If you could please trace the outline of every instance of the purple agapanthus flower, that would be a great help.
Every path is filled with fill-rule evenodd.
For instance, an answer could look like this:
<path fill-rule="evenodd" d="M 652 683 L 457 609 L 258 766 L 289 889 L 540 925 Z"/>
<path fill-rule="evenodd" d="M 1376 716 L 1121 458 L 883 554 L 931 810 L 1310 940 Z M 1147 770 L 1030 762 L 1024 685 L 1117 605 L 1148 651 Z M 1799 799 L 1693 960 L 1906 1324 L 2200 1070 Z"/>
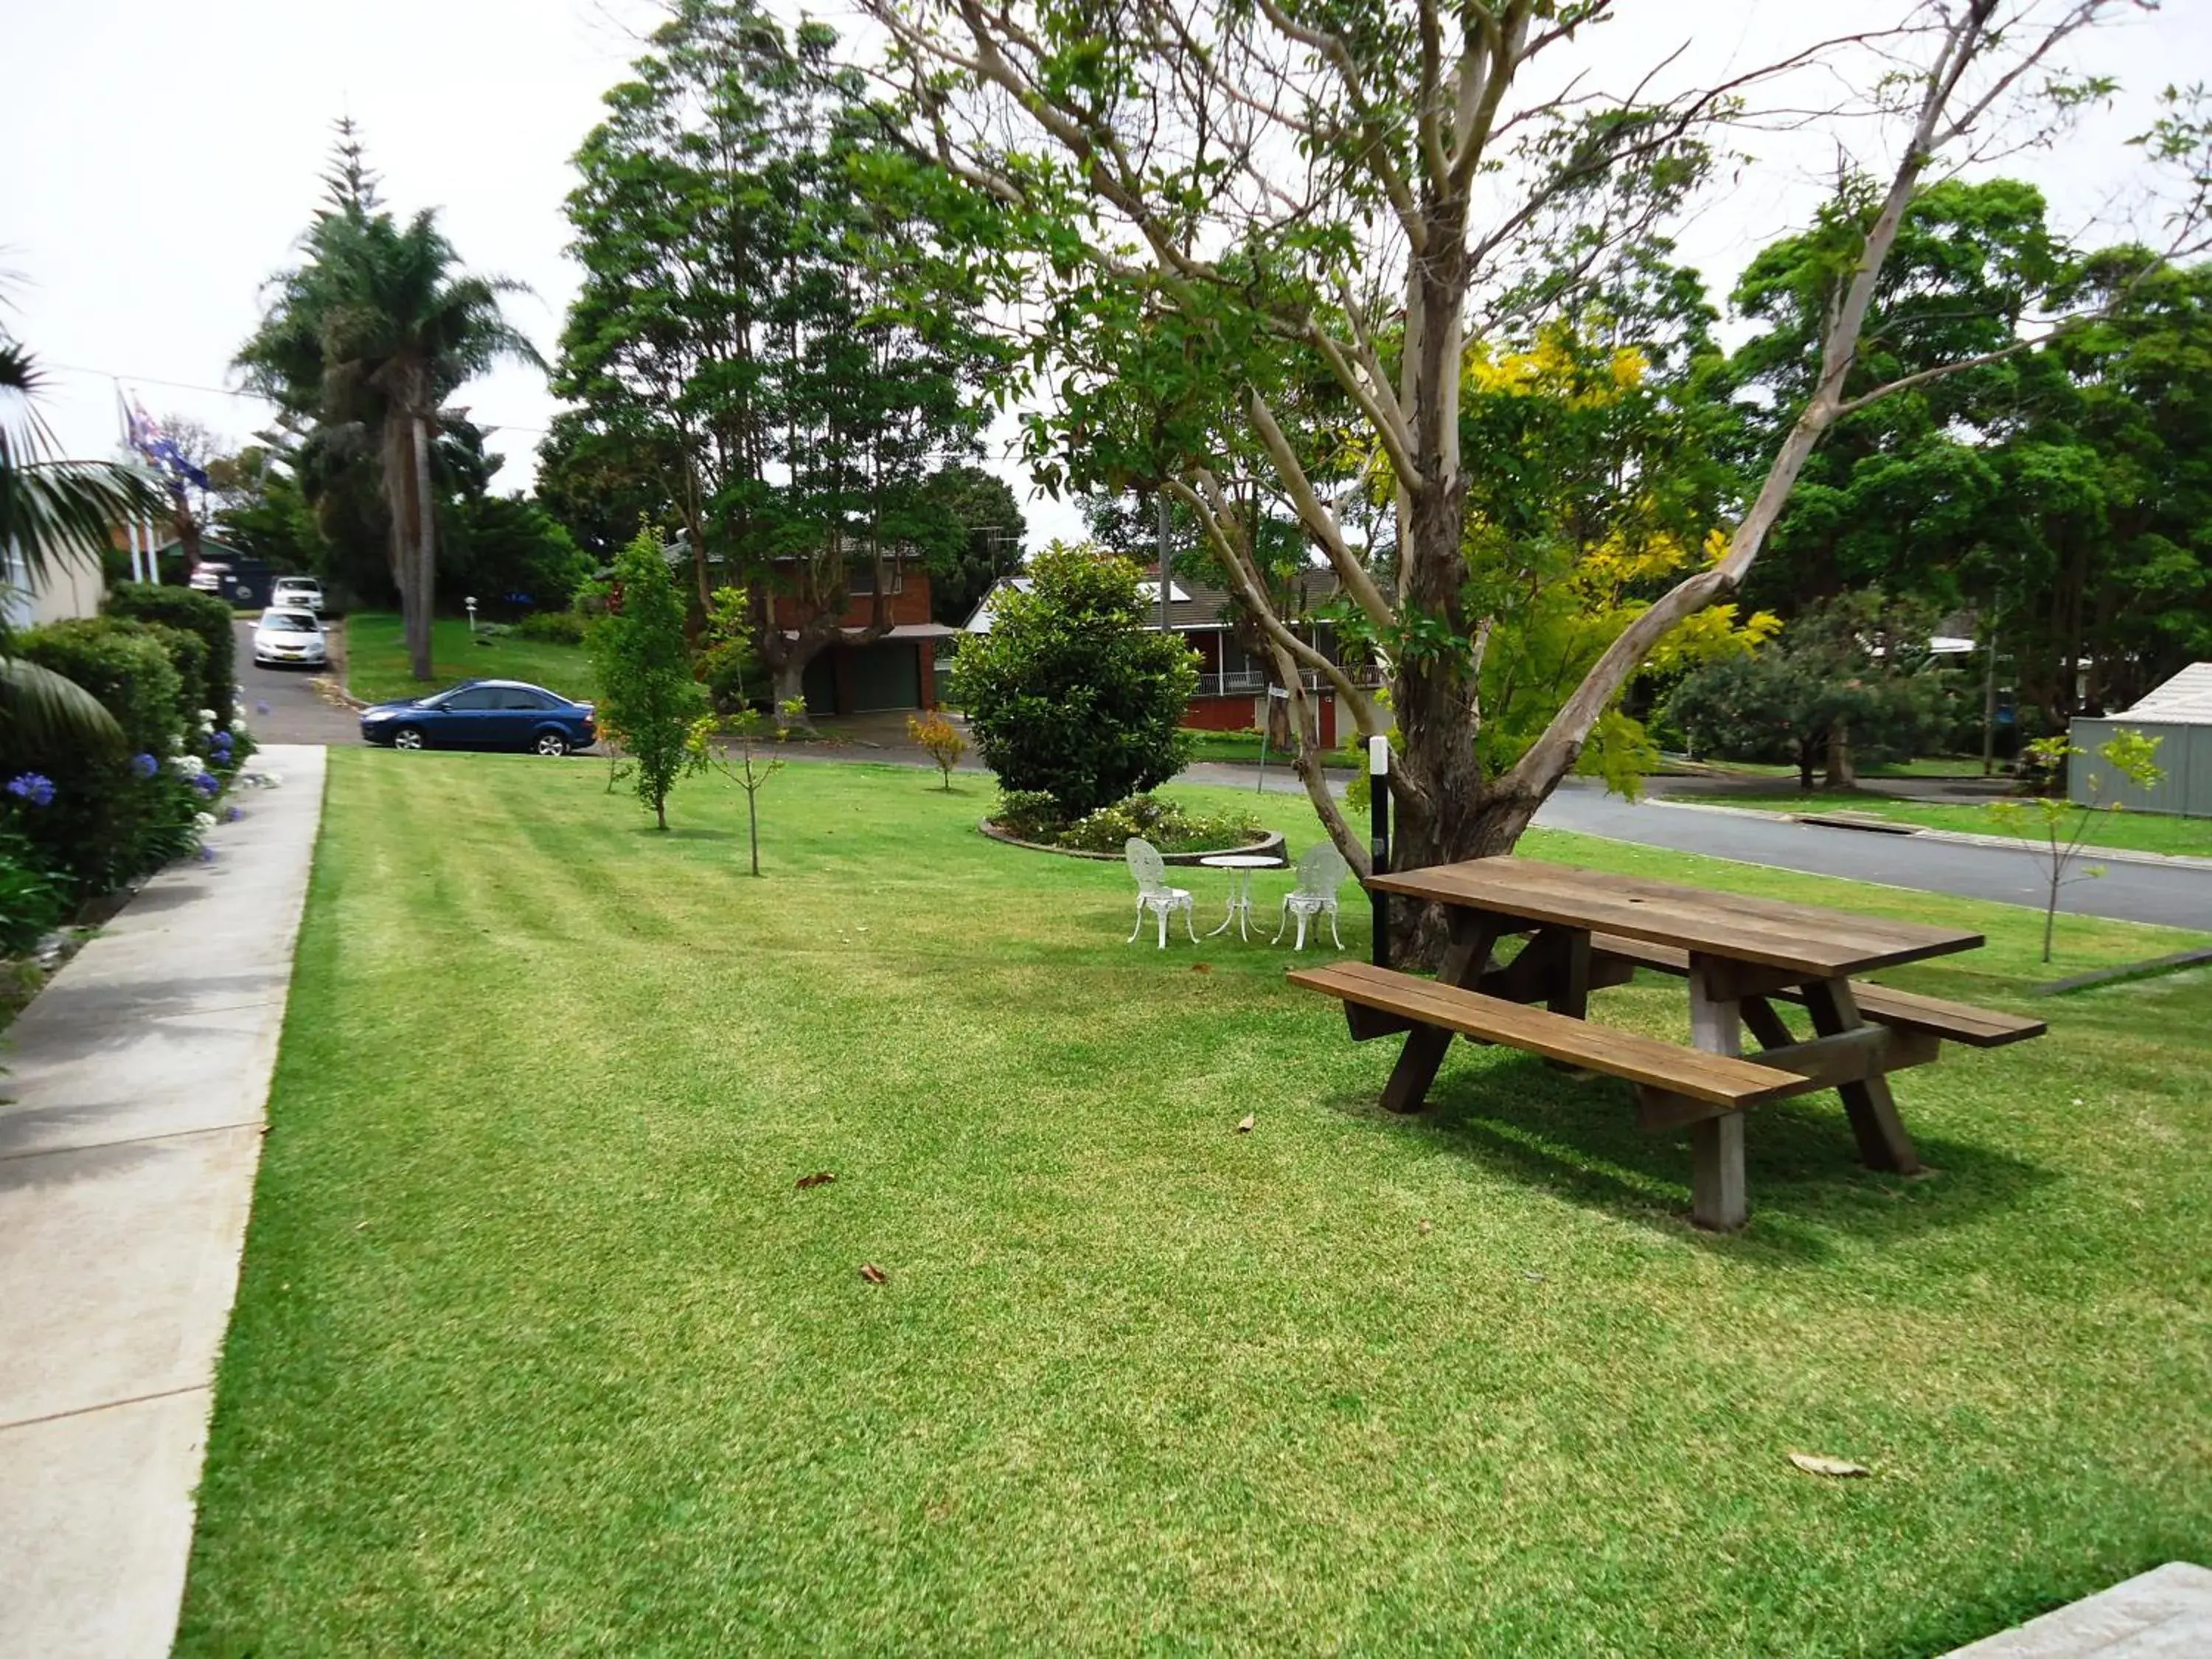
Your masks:
<path fill-rule="evenodd" d="M 151 779 L 160 770 L 160 763 L 152 754 L 142 752 L 134 756 L 131 763 L 139 776 L 143 779 Z"/>
<path fill-rule="evenodd" d="M 221 791 L 223 786 L 221 779 L 212 774 L 203 772 L 191 778 L 192 786 L 205 796 L 210 799 Z"/>
<path fill-rule="evenodd" d="M 40 774 L 30 772 L 17 775 L 5 785 L 6 792 L 35 807 L 44 807 L 50 805 L 55 798 L 56 789 L 51 779 Z"/>
<path fill-rule="evenodd" d="M 227 730 L 219 729 L 210 737 L 210 748 L 220 753 L 227 753 L 233 745 L 232 734 Z"/>
<path fill-rule="evenodd" d="M 204 864 L 215 861 L 216 855 L 214 848 L 203 844 L 198 848 L 198 860 Z"/>
<path fill-rule="evenodd" d="M 257 700 L 253 705 L 255 713 L 259 715 L 265 716 L 270 714 L 271 710 L 270 705 L 265 702 Z"/>
<path fill-rule="evenodd" d="M 224 821 L 228 823 L 234 823 L 240 820 L 243 815 L 240 808 L 235 805 L 232 805 L 228 809 L 224 816 Z"/>

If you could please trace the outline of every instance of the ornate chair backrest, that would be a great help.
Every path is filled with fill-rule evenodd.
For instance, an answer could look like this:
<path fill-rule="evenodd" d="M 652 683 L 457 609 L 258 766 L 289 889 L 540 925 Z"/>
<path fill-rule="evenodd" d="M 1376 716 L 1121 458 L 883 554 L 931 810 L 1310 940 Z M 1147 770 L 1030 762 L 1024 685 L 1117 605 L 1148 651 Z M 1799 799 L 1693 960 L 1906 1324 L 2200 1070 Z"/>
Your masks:
<path fill-rule="evenodd" d="M 1125 854 L 1130 872 L 1137 882 L 1140 896 L 1149 896 L 1162 891 L 1165 886 L 1165 866 L 1161 854 L 1148 842 L 1139 837 L 1131 837 L 1125 842 Z"/>
<path fill-rule="evenodd" d="M 1297 860 L 1295 891 L 1300 896 L 1316 898 L 1331 897 L 1350 873 L 1349 866 L 1332 843 L 1324 841 L 1309 848 Z"/>

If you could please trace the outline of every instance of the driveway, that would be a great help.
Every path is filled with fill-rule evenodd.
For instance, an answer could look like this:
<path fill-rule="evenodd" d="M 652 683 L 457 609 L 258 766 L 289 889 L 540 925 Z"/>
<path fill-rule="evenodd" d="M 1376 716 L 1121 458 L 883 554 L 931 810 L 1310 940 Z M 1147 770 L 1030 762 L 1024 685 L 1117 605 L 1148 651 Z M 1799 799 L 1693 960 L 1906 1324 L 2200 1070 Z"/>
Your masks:
<path fill-rule="evenodd" d="M 238 683 L 244 690 L 249 726 L 258 743 L 322 745 L 361 744 L 357 716 L 351 709 L 325 700 L 312 682 L 319 677 L 301 668 L 263 668 L 253 664 L 252 645 L 252 623 L 242 619 L 235 622 Z M 332 631 L 333 654 L 341 650 L 342 631 Z"/>

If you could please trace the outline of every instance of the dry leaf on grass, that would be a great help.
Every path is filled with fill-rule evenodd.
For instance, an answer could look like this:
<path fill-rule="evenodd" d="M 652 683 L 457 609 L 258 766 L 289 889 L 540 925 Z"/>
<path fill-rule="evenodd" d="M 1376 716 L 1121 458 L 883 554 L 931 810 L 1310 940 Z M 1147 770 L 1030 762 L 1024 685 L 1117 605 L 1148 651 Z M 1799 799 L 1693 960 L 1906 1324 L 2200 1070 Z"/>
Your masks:
<path fill-rule="evenodd" d="M 1237 1126 L 1237 1133 L 1243 1133 L 1250 1132 L 1255 1127 L 1255 1115 L 1247 1115 Z"/>
<path fill-rule="evenodd" d="M 800 1177 L 796 1183 L 797 1188 L 803 1189 L 821 1186 L 833 1182 L 836 1178 L 833 1172 L 822 1171 Z"/>
<path fill-rule="evenodd" d="M 1790 1461 L 1797 1468 L 1806 1472 L 1830 1477 L 1863 1477 L 1870 1474 L 1870 1469 L 1858 1463 L 1824 1455 L 1792 1451 L 1788 1454 Z"/>
<path fill-rule="evenodd" d="M 888 1283 L 888 1276 L 883 1269 L 872 1263 L 865 1263 L 859 1269 L 860 1276 L 870 1284 L 881 1285 Z"/>
<path fill-rule="evenodd" d="M 1211 963 L 1202 962 L 1193 964 L 1191 970 L 1194 973 L 1209 974 L 1212 971 Z"/>

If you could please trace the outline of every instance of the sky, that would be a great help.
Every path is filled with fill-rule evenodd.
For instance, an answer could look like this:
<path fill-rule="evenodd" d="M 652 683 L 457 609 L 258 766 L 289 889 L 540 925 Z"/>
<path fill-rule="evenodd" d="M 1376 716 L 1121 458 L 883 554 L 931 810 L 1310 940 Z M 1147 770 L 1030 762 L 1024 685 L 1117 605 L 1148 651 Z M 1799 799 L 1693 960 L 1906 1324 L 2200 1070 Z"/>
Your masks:
<path fill-rule="evenodd" d="M 248 440 L 269 411 L 234 389 L 230 359 L 257 323 L 262 284 L 286 264 L 319 199 L 335 117 L 355 118 L 395 210 L 437 206 L 444 229 L 471 268 L 522 280 L 535 292 L 510 301 L 510 318 L 550 356 L 574 282 L 561 204 L 572 179 L 568 161 L 656 15 L 649 0 L 238 0 L 190 8 L 164 0 L 9 1 L 9 93 L 0 112 L 0 249 L 7 325 L 38 354 L 53 379 L 44 411 L 67 451 L 89 456 L 114 451 L 118 380 L 155 415 L 188 414 L 231 440 Z M 2057 149 L 2010 157 L 2002 170 L 2043 184 L 2060 228 L 2148 232 L 2124 139 L 2148 124 L 2151 93 L 2212 67 L 2212 3 L 2167 0 L 2164 9 L 2096 33 L 2079 57 L 2124 82 L 2116 108 L 2097 112 Z M 1613 81 L 1682 46 L 1678 76 L 1747 65 L 1850 11 L 1801 0 L 1625 0 L 1620 22 L 1591 42 L 1593 60 Z M 1758 161 L 1684 227 L 1681 251 L 1719 293 L 1755 249 L 1805 221 L 1833 166 L 1832 137 L 1771 135 L 1751 141 Z M 538 371 L 516 365 L 471 384 L 458 397 L 508 459 L 499 487 L 526 487 L 534 446 L 557 406 Z M 1036 497 L 1019 465 L 996 463 L 1026 505 L 1032 545 L 1082 528 L 1072 507 Z"/>

